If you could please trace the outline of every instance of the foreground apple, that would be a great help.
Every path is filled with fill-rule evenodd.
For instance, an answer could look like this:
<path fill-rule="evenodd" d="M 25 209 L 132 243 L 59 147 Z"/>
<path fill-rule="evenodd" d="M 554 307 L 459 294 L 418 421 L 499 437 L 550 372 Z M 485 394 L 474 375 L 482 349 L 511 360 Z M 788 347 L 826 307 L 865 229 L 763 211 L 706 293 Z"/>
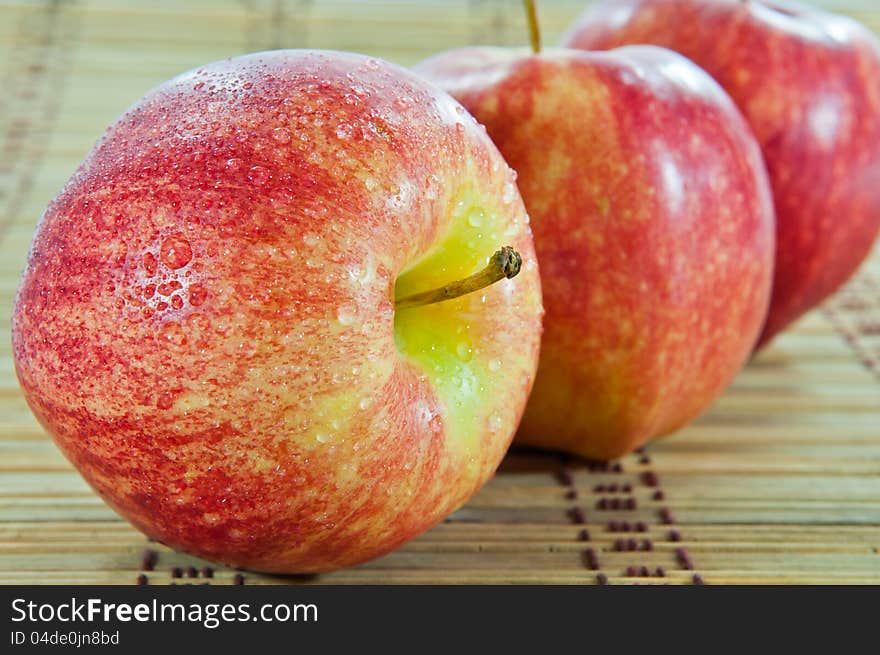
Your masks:
<path fill-rule="evenodd" d="M 735 100 L 758 137 L 771 178 L 778 224 L 776 266 L 771 308 L 761 339 L 763 345 L 798 317 L 824 299 L 850 277 L 870 251 L 880 226 L 880 47 L 871 33 L 854 21 L 787 1 L 693 0 L 607 0 L 588 8 L 564 40 L 567 45 L 591 50 L 606 49 L 628 44 L 647 43 L 669 47 L 689 57 L 712 75 Z"/>
<path fill-rule="evenodd" d="M 518 176 L 518 184 L 532 219 L 547 314 L 539 371 L 517 441 L 603 459 L 616 457 L 693 419 L 725 388 L 740 369 L 755 343 L 767 309 L 772 271 L 774 225 L 769 187 L 756 141 L 733 103 L 710 77 L 681 56 L 657 47 L 633 47 L 602 54 L 556 49 L 536 54 L 497 48 L 471 48 L 439 54 L 416 69 L 451 92 L 482 123 Z"/>
<path fill-rule="evenodd" d="M 109 129 L 40 221 L 15 303 L 13 337 L 16 368 L 29 405 L 63 451 L 102 497 L 145 533 L 175 548 L 240 567 L 277 572 L 313 572 L 351 565 L 388 552 L 455 510 L 492 475 L 509 445 L 523 410 L 537 364 L 541 311 L 539 281 L 526 214 L 509 168 L 482 129 L 453 99 L 403 69 L 358 55 L 312 51 L 278 51 L 226 60 L 180 76 L 148 94 Z M 516 253 L 499 245 L 511 245 L 523 258 L 519 276 L 446 302 L 423 304 L 444 297 L 444 284 L 488 268 L 457 290 L 467 291 L 515 272 Z"/>

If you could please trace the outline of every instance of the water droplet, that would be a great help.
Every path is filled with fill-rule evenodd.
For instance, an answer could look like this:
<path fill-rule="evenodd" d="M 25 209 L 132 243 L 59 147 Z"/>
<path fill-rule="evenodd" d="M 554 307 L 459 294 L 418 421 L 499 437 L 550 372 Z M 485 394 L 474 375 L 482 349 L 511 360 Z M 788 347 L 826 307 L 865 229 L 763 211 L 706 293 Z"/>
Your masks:
<path fill-rule="evenodd" d="M 503 365 L 499 359 L 494 359 L 489 362 L 488 367 L 490 371 L 495 372 L 499 371 Z"/>
<path fill-rule="evenodd" d="M 515 199 L 517 192 L 515 185 L 511 182 L 507 182 L 504 186 L 502 196 L 502 200 L 504 204 L 510 204 Z"/>
<path fill-rule="evenodd" d="M 186 345 L 187 341 L 187 337 L 184 328 L 178 323 L 174 322 L 165 325 L 160 334 L 161 338 L 166 342 L 173 345 L 178 346 Z"/>
<path fill-rule="evenodd" d="M 474 208 L 468 215 L 468 224 L 474 227 L 478 227 L 482 225 L 485 214 L 484 210 L 481 208 Z"/>
<path fill-rule="evenodd" d="M 426 181 L 425 190 L 425 197 L 430 200 L 436 199 L 439 197 L 440 187 L 440 181 L 438 177 L 432 174 Z"/>
<path fill-rule="evenodd" d="M 357 309 L 354 305 L 348 304 L 344 304 L 339 307 L 336 312 L 339 323 L 344 326 L 352 325 L 357 320 Z"/>
<path fill-rule="evenodd" d="M 318 235 L 314 233 L 308 232 L 303 235 L 302 240 L 305 245 L 310 247 L 314 247 L 319 243 L 320 239 Z"/>
<path fill-rule="evenodd" d="M 365 397 L 360 400 L 358 405 L 360 409 L 361 410 L 365 410 L 370 406 L 371 402 L 370 398 L 366 397 Z"/>
<path fill-rule="evenodd" d="M 470 361 L 473 356 L 473 351 L 469 343 L 464 342 L 460 342 L 456 347 L 456 354 L 461 361 L 466 362 Z"/>
<path fill-rule="evenodd" d="M 424 400 L 419 400 L 414 403 L 413 408 L 416 415 L 416 419 L 424 429 L 430 426 L 435 415 L 430 404 Z"/>
<path fill-rule="evenodd" d="M 155 257 L 151 252 L 146 252 L 143 257 L 143 265 L 147 276 L 151 277 L 155 275 L 157 271 L 157 261 Z"/>
<path fill-rule="evenodd" d="M 279 127 L 272 130 L 272 137 L 274 141 L 278 143 L 283 145 L 287 144 L 291 141 L 291 137 L 289 132 L 287 128 Z"/>
<path fill-rule="evenodd" d="M 389 196 L 386 200 L 386 208 L 393 210 L 398 210 L 407 207 L 411 204 L 413 193 L 413 185 L 406 181 L 404 181 L 393 195 Z"/>
<path fill-rule="evenodd" d="M 488 428 L 491 433 L 497 433 L 500 429 L 503 423 L 502 417 L 496 412 L 495 412 L 490 415 L 488 422 Z"/>
<path fill-rule="evenodd" d="M 226 161 L 226 168 L 231 171 L 235 171 L 240 169 L 242 165 L 242 160 L 238 158 L 231 158 Z"/>
<path fill-rule="evenodd" d="M 163 263 L 173 270 L 181 268 L 187 265 L 192 260 L 192 250 L 189 241 L 180 234 L 176 233 L 166 238 L 162 244 L 160 250 L 160 257 Z"/>
<path fill-rule="evenodd" d="M 202 285 L 194 284 L 189 288 L 189 301 L 192 306 L 201 306 L 207 297 L 207 290 Z"/>
<path fill-rule="evenodd" d="M 253 166 L 248 173 L 248 179 L 254 184 L 258 186 L 263 186 L 270 180 L 270 172 L 263 166 Z"/>
<path fill-rule="evenodd" d="M 364 178 L 364 185 L 368 191 L 373 191 L 377 186 L 377 181 L 373 178 L 368 176 Z"/>
<path fill-rule="evenodd" d="M 162 284 L 157 287 L 156 291 L 162 296 L 169 296 L 176 291 L 182 288 L 182 284 L 178 280 L 173 280 Z"/>
<path fill-rule="evenodd" d="M 319 443 L 326 443 L 332 438 L 331 434 L 321 432 L 317 432 L 315 438 Z"/>

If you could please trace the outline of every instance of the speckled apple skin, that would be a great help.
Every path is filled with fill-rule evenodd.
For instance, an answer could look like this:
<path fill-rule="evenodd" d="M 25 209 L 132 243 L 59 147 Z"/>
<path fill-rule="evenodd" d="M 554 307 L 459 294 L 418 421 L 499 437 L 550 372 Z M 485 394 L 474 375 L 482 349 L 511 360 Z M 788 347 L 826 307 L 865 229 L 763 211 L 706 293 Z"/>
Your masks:
<path fill-rule="evenodd" d="M 510 443 L 533 380 L 540 340 L 540 285 L 524 206 L 511 181 L 513 175 L 483 130 L 452 98 L 403 69 L 358 55 L 315 51 L 279 51 L 229 59 L 183 75 L 153 90 L 111 126 L 39 221 L 15 303 L 12 335 L 16 369 L 28 404 L 65 454 L 106 502 L 144 532 L 169 546 L 229 565 L 272 572 L 314 572 L 349 566 L 389 552 L 455 510 L 492 475 Z M 527 262 L 519 277 L 428 311 L 471 310 L 472 364 L 489 366 L 491 383 L 472 390 L 479 408 L 458 433 L 446 421 L 452 405 L 468 398 L 439 396 L 435 372 L 400 354 L 395 345 L 393 296 L 396 276 L 446 238 L 459 189 L 500 212 L 500 229 Z M 463 264 L 479 270 L 493 251 L 487 246 L 485 257 Z"/>
<path fill-rule="evenodd" d="M 735 100 L 758 138 L 770 175 L 778 223 L 775 278 L 769 315 L 759 343 L 763 345 L 850 278 L 868 254 L 880 229 L 880 46 L 875 36 L 855 21 L 785 0 L 743 2 L 736 0 L 616 0 L 597 3 L 585 12 L 562 41 L 568 46 L 600 51 L 628 44 L 648 43 L 671 48 L 687 56 L 711 74 Z"/>
<path fill-rule="evenodd" d="M 751 351 L 766 314 L 772 273 L 774 220 L 769 188 L 757 143 L 733 103 L 710 77 L 672 51 L 645 46 L 600 53 L 552 49 L 538 54 L 492 48 L 473 48 L 441 54 L 420 64 L 416 69 L 451 92 L 483 124 L 518 176 L 517 182 L 532 219 L 546 311 L 541 358 L 537 378 L 517 439 L 521 443 L 559 449 L 598 459 L 615 458 L 694 419 L 732 381 Z"/>

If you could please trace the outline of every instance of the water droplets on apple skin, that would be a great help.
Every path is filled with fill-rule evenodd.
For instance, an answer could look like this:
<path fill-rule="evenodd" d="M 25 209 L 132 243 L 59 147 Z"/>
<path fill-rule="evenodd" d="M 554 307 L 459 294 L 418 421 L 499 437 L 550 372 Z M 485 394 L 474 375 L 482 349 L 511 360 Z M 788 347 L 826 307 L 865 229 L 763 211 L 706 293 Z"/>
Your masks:
<path fill-rule="evenodd" d="M 359 314 L 357 306 L 352 303 L 344 303 L 337 308 L 336 313 L 337 320 L 339 324 L 346 327 L 354 325 L 359 321 Z"/>
<path fill-rule="evenodd" d="M 437 175 L 432 174 L 426 179 L 424 191 L 424 197 L 428 200 L 437 200 L 440 196 L 442 187 L 442 183 Z"/>
<path fill-rule="evenodd" d="M 470 211 L 468 212 L 467 219 L 468 224 L 472 227 L 481 227 L 484 223 L 486 218 L 486 214 L 485 210 L 479 207 L 475 207 Z"/>
<path fill-rule="evenodd" d="M 503 204 L 508 205 L 512 203 L 515 199 L 517 195 L 517 189 L 515 185 L 512 181 L 507 181 L 504 185 L 502 193 L 502 200 Z"/>
<path fill-rule="evenodd" d="M 250 168 L 247 176 L 249 181 L 256 186 L 260 187 L 264 186 L 269 182 L 271 175 L 266 167 L 257 165 Z"/>
<path fill-rule="evenodd" d="M 465 363 L 470 362 L 473 358 L 474 353 L 472 345 L 468 342 L 464 341 L 460 341 L 456 346 L 456 355 L 458 359 Z"/>
<path fill-rule="evenodd" d="M 190 242 L 181 233 L 174 233 L 164 239 L 160 247 L 160 259 L 169 269 L 176 270 L 185 267 L 192 259 L 193 254 Z"/>
<path fill-rule="evenodd" d="M 280 145 L 288 145 L 291 141 L 291 137 L 290 130 L 285 127 L 279 127 L 272 130 L 272 139 Z"/>
<path fill-rule="evenodd" d="M 386 199 L 386 207 L 392 211 L 403 211 L 408 210 L 411 206 L 414 198 L 415 188 L 413 184 L 407 180 L 402 180 L 394 191 Z"/>
<path fill-rule="evenodd" d="M 163 321 L 188 307 L 197 307 L 205 303 L 209 295 L 203 283 L 199 266 L 193 263 L 200 257 L 207 254 L 203 246 L 194 247 L 182 231 L 176 228 L 188 223 L 198 223 L 197 219 L 188 216 L 184 221 L 168 219 L 164 216 L 154 221 L 159 227 L 158 232 L 144 250 L 130 252 L 126 247 L 126 255 L 120 259 L 117 277 L 110 292 L 117 296 L 116 306 L 127 320 L 141 321 L 160 317 Z"/>
<path fill-rule="evenodd" d="M 304 261 L 306 267 L 313 270 L 322 268 L 322 257 L 319 249 L 322 241 L 321 236 L 313 232 L 307 232 L 302 235 L 301 240 L 307 252 Z"/>
<path fill-rule="evenodd" d="M 429 403 L 425 399 L 420 399 L 415 401 L 412 408 L 417 424 L 421 430 L 430 433 L 436 433 L 441 431 L 443 426 L 442 417 L 438 411 Z"/>
<path fill-rule="evenodd" d="M 361 288 L 368 287 L 374 282 L 377 276 L 377 264 L 372 254 L 368 253 L 361 264 L 360 262 L 354 262 L 349 264 L 346 269 L 349 280 L 356 291 L 360 291 Z"/>
<path fill-rule="evenodd" d="M 494 412 L 489 416 L 487 425 L 489 432 L 493 434 L 497 433 L 503 425 L 503 418 L 498 412 Z"/>
<path fill-rule="evenodd" d="M 412 98 L 406 95 L 402 95 L 395 98 L 393 102 L 393 105 L 396 110 L 400 112 L 404 112 L 409 111 L 411 106 L 413 102 Z"/>

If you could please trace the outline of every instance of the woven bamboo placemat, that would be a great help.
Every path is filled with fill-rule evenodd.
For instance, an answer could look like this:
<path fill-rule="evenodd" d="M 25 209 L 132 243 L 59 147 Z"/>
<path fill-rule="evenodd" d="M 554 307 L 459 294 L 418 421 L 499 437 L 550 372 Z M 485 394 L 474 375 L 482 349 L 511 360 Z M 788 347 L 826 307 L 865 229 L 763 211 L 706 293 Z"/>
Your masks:
<path fill-rule="evenodd" d="M 9 325 L 12 298 L 36 219 L 106 125 L 149 88 L 188 68 L 237 53 L 280 47 L 336 48 L 365 52 L 409 65 L 439 50 L 474 43 L 525 44 L 525 28 L 519 0 L 349 2 L 340 0 L 48 1 L 0 0 L 0 337 L 0 583 L 134 583 L 143 572 L 151 583 L 592 583 L 598 581 L 656 583 L 880 583 L 880 250 L 845 289 L 759 355 L 706 415 L 676 435 L 617 462 L 599 465 L 551 454 L 514 450 L 494 480 L 453 517 L 389 556 L 353 569 L 309 578 L 261 576 L 214 567 L 211 579 L 201 570 L 208 564 L 153 544 L 110 511 L 83 482 L 36 423 L 21 396 L 12 366 Z M 584 3 L 543 1 L 540 7 L 546 43 L 552 43 Z M 880 31 L 880 11 L 871 0 L 824 2 Z M 158 562 L 144 562 L 144 549 L 155 550 Z"/>

